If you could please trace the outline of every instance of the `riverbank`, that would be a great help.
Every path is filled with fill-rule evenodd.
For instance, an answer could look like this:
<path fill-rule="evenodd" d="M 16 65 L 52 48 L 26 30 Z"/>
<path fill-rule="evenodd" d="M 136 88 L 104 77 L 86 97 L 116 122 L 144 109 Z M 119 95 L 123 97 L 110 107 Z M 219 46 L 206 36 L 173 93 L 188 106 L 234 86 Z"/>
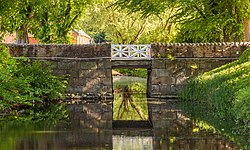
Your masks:
<path fill-rule="evenodd" d="M 59 103 L 65 98 L 65 94 L 67 87 L 67 78 L 53 75 L 53 66 L 48 63 L 43 62 L 39 61 L 32 61 L 25 57 L 21 57 L 18 59 L 11 57 L 6 46 L 0 44 L 0 121 L 7 119 L 8 120 L 22 120 L 25 122 L 30 121 L 34 122 L 48 118 L 56 118 L 57 112 L 61 112 L 62 108 Z M 64 115 L 62 112 L 62 118 Z"/>
<path fill-rule="evenodd" d="M 189 81 L 186 87 L 185 87 L 180 95 L 182 102 L 187 103 L 192 103 L 192 107 L 189 107 L 188 111 L 190 116 L 195 119 L 199 122 L 203 122 L 210 125 L 216 129 L 220 132 L 233 138 L 237 141 L 240 142 L 244 149 L 248 149 L 250 146 L 250 79 L 250 49 L 247 49 L 238 60 L 220 67 L 209 72 L 207 72 Z"/>

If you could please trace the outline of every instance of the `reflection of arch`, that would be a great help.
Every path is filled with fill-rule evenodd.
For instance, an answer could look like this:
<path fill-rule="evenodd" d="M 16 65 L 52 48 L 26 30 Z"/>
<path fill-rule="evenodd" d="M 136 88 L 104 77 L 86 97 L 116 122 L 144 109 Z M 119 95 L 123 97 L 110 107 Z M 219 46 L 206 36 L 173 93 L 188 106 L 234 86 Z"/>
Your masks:
<path fill-rule="evenodd" d="M 129 110 L 129 109 L 128 105 L 130 104 L 131 106 L 137 113 L 142 120 L 146 120 L 147 117 L 145 116 L 139 107 L 138 108 L 134 102 L 133 98 L 130 96 L 132 96 L 131 92 L 132 93 L 129 89 L 128 85 L 124 85 L 126 86 L 123 86 L 121 90 L 122 92 L 122 101 L 119 107 L 118 112 L 118 119 L 121 119 L 123 117 L 124 113 L 124 112 L 128 112 Z M 121 111 L 122 108 L 122 113 Z"/>

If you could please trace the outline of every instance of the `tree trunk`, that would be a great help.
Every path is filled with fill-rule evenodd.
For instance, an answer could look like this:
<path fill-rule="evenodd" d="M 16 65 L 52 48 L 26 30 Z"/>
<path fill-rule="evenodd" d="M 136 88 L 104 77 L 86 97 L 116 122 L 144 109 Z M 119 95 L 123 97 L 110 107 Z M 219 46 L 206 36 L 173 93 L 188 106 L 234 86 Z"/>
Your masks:
<path fill-rule="evenodd" d="M 250 30 L 249 19 L 245 19 L 244 22 L 244 41 L 246 42 L 250 42 Z"/>
<path fill-rule="evenodd" d="M 16 36 L 16 44 L 28 44 L 29 42 L 28 35 L 28 31 L 26 27 L 24 26 L 26 25 L 22 25 L 20 29 L 17 31 Z"/>

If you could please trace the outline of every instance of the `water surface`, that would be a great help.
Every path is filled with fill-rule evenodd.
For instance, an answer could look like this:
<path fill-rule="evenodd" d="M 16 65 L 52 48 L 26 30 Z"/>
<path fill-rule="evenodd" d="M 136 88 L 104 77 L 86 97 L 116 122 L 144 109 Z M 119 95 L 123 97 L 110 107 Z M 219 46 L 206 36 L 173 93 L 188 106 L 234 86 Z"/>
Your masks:
<path fill-rule="evenodd" d="M 69 113 L 69 120 L 63 121 L 52 126 L 46 121 L 31 125 L 26 123 L 18 124 L 14 122 L 10 123 L 6 122 L 0 122 L 0 150 L 52 150 L 61 149 L 59 150 L 92 149 L 139 150 L 143 149 L 146 150 L 159 149 L 168 150 L 223 150 L 240 149 L 231 140 L 218 134 L 197 127 L 193 121 L 188 117 L 177 99 L 152 99 L 146 98 L 146 79 L 135 77 L 125 78 L 127 77 L 114 77 L 114 100 L 108 99 L 97 100 L 93 99 L 87 100 L 80 100 L 68 101 L 67 109 Z"/>
<path fill-rule="evenodd" d="M 131 128 L 127 128 L 113 129 L 112 101 L 86 101 L 82 100 L 77 103 L 79 104 L 69 104 L 68 107 L 70 119 L 67 123 L 62 123 L 54 127 L 39 125 L 34 126 L 24 125 L 23 124 L 19 125 L 14 124 L 1 126 L 0 135 L 0 150 L 40 150 L 63 149 L 67 150 L 72 149 L 155 149 L 181 149 L 186 150 L 201 149 L 214 150 L 235 149 L 237 148 L 233 142 L 217 134 L 201 130 L 197 130 L 197 127 L 192 122 L 178 106 L 178 100 L 174 99 L 163 100 L 157 99 L 148 99 L 147 107 L 150 121 L 152 123 L 152 127 L 140 127 L 140 124 Z"/>

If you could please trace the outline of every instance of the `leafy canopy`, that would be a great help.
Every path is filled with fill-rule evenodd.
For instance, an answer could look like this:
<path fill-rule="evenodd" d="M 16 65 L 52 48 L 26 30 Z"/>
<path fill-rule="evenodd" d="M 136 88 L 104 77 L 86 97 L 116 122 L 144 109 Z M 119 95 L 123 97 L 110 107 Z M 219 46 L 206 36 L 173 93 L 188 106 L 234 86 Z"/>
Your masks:
<path fill-rule="evenodd" d="M 116 8 L 127 9 L 130 13 L 135 12 L 139 12 L 145 17 L 153 15 L 158 15 L 169 12 L 171 9 L 175 9 L 174 13 L 169 16 L 174 22 L 179 24 L 179 31 L 177 36 L 175 40 L 179 42 L 202 42 L 225 41 L 236 41 L 243 40 L 243 33 L 244 35 L 243 26 L 244 20 L 248 19 L 250 10 L 250 4 L 249 0 L 153 0 L 155 1 L 147 0 L 117 0 L 115 4 Z"/>
<path fill-rule="evenodd" d="M 69 43 L 70 39 L 68 35 L 71 30 L 73 25 L 83 13 L 86 6 L 91 3 L 91 0 L 29 0 L 0 0 L 0 4 L 1 8 L 0 13 L 0 31 L 1 35 L 7 32 L 12 33 L 17 31 L 18 37 L 18 42 L 23 43 L 27 43 L 28 41 L 27 37 L 28 33 L 32 34 L 36 38 L 37 38 L 43 43 Z"/>
<path fill-rule="evenodd" d="M 128 14 L 127 11 L 115 9 L 113 7 L 109 7 L 116 1 L 112 0 L 101 0 L 98 2 L 94 3 L 93 7 L 88 8 L 85 15 L 81 18 L 78 24 L 78 27 L 83 29 L 93 37 L 96 37 L 96 42 L 107 41 L 112 41 L 113 43 L 128 44 L 141 43 L 162 42 L 166 42 L 166 41 L 170 42 L 173 38 L 175 33 L 174 34 L 175 25 L 171 23 L 168 13 L 167 14 L 162 14 L 158 16 L 151 16 L 147 18 L 142 18 L 139 13 L 134 13 Z M 100 39 L 105 38 L 107 39 Z"/>

